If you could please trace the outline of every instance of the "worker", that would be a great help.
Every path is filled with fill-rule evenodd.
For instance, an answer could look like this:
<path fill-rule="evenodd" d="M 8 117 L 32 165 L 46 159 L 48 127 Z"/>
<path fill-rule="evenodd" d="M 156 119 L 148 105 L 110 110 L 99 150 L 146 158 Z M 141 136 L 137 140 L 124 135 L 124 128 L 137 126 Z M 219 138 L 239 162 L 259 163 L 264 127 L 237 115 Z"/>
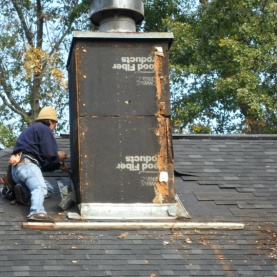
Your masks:
<path fill-rule="evenodd" d="M 22 132 L 19 136 L 13 148 L 13 155 L 10 160 L 12 167 L 12 177 L 15 183 L 14 190 L 16 201 L 23 204 L 27 204 L 30 200 L 30 212 L 27 217 L 28 221 L 35 221 L 52 222 L 56 221 L 46 213 L 44 206 L 44 199 L 47 194 L 47 184 L 44 179 L 42 172 L 47 171 L 53 171 L 58 170 L 67 171 L 68 167 L 63 161 L 68 157 L 64 151 L 58 151 L 58 146 L 53 134 L 53 131 L 56 126 L 58 119 L 55 109 L 50 106 L 48 106 L 41 109 L 35 122 L 24 130 Z M 13 161 L 16 156 L 17 161 Z M 30 198 L 28 198 L 28 193 L 29 191 Z"/>

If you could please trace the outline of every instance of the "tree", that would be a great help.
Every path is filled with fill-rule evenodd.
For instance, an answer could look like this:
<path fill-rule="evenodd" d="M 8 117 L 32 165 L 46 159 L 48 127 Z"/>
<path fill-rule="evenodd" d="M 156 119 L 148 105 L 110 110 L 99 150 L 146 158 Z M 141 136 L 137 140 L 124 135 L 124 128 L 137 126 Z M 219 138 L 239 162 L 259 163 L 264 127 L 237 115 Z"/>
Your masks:
<path fill-rule="evenodd" d="M 196 133 L 277 133 L 276 59 L 277 31 L 276 22 L 277 5 L 274 0 L 212 0 L 208 1 L 190 0 L 146 0 L 145 5 L 145 18 L 139 30 L 150 31 L 174 32 L 175 40 L 170 50 L 172 106 L 172 116 L 174 129 L 179 132 L 185 130 Z M 90 30 L 94 28 L 89 21 L 89 8 L 91 0 L 57 0 L 53 2 L 45 0 L 0 0 L 1 7 L 0 24 L 0 145 L 11 146 L 18 132 L 35 119 L 41 107 L 48 105 L 54 105 L 61 119 L 57 131 L 61 131 L 69 120 L 64 117 L 68 108 L 67 79 L 65 67 L 71 41 L 70 33 L 74 30 Z"/>
<path fill-rule="evenodd" d="M 172 103 L 174 128 L 180 132 L 187 128 L 190 132 L 239 133 L 277 133 L 277 86 L 276 82 L 277 64 L 277 3 L 273 0 L 229 0 L 225 1 L 215 0 L 201 6 L 193 13 L 178 17 L 178 20 L 172 20 L 172 15 L 165 23 L 174 34 L 175 40 L 171 49 L 172 81 L 173 102 Z"/>
<path fill-rule="evenodd" d="M 70 45 L 70 38 L 69 34 L 75 29 L 85 30 L 90 28 L 89 15 L 89 0 L 77 1 L 79 0 L 57 0 L 53 2 L 45 0 L 0 0 L 1 7 L 0 24 L 1 28 L 0 41 L 0 130 L 0 144 L 10 146 L 14 141 L 16 134 L 25 127 L 34 121 L 42 107 L 46 105 L 53 105 L 56 109 L 61 118 L 57 130 L 61 131 L 68 120 L 64 115 L 68 105 L 67 82 L 65 67 L 66 62 L 65 57 Z"/>
<path fill-rule="evenodd" d="M 188 1 L 180 0 L 148 0 L 144 2 L 144 6 L 145 10 L 144 15 L 145 18 L 140 30 L 147 32 L 166 32 L 171 31 L 171 24 L 168 24 L 168 22 L 179 22 L 190 17 L 191 13 L 195 10 L 198 0 L 186 0 Z"/>

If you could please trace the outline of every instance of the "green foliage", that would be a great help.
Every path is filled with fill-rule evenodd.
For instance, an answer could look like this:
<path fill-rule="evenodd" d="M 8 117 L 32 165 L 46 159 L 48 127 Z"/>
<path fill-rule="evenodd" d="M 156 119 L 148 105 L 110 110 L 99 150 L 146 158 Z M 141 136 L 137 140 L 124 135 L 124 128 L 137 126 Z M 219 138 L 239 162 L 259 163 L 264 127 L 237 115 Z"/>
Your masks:
<path fill-rule="evenodd" d="M 34 121 L 42 107 L 47 105 L 51 105 L 55 107 L 59 115 L 59 123 L 57 127 L 57 131 L 65 131 L 68 124 L 68 118 L 65 117 L 68 106 L 67 79 L 67 73 L 65 69 L 66 59 L 66 53 L 68 53 L 71 41 L 71 34 L 73 30 L 87 30 L 90 28 L 89 15 L 89 7 L 90 1 L 86 0 L 82 1 L 72 0 L 56 0 L 55 2 L 43 0 L 31 1 L 2 0 L 1 4 L 0 27 L 1 25 L 0 44 L 0 121 L 2 138 L 1 143 L 7 146 L 11 143 L 14 137 L 9 135 L 9 133 L 17 134 L 25 127 Z"/>
<path fill-rule="evenodd" d="M 192 7 L 192 2 L 194 1 L 172 0 L 167 1 L 161 0 L 149 0 L 145 2 L 145 21 L 143 25 L 143 30 L 146 32 L 165 32 L 169 31 L 169 25 L 167 24 L 167 20 L 179 20 L 179 15 L 181 15 L 183 10 L 187 10 L 189 11 Z"/>
<path fill-rule="evenodd" d="M 174 33 L 175 40 L 171 48 L 171 83 L 173 119 L 174 129 L 180 132 L 185 129 L 190 131 L 195 130 L 195 126 L 208 126 L 212 133 L 277 133 L 277 96 L 276 84 L 277 62 L 277 3 L 273 0 L 229 0 L 225 1 L 216 0 L 212 1 L 200 1 L 206 3 L 193 10 L 175 9 L 169 9 L 169 13 L 161 12 L 156 18 L 161 26 L 165 26 Z M 149 23 L 145 26 L 151 26 L 154 30 L 155 25 Z"/>
<path fill-rule="evenodd" d="M 14 135 L 13 129 L 11 125 L 5 126 L 1 124 L 0 125 L 0 149 L 2 148 L 9 147 L 13 146 L 14 142 L 14 141 L 16 138 L 15 133 Z"/>
<path fill-rule="evenodd" d="M 208 1 L 188 0 L 146 0 L 145 5 L 145 19 L 138 29 L 149 32 L 173 32 L 175 39 L 170 51 L 170 74 L 172 98 L 172 117 L 173 127 L 176 132 L 207 133 L 277 133 L 277 89 L 276 85 L 277 65 L 277 4 L 275 0 L 212 0 Z M 60 119 L 57 131 L 66 131 L 69 119 L 65 117 L 68 113 L 67 73 L 65 67 L 71 41 L 72 30 L 90 30 L 94 28 L 89 21 L 89 9 L 91 0 L 58 0 L 54 1 L 40 0 L 35 1 L 27 0 L 0 0 L 1 7 L 0 24 L 1 28 L 0 41 L 0 145 L 11 146 L 15 135 L 27 125 L 33 122 L 41 108 L 46 105 L 52 105 L 57 109 Z"/>

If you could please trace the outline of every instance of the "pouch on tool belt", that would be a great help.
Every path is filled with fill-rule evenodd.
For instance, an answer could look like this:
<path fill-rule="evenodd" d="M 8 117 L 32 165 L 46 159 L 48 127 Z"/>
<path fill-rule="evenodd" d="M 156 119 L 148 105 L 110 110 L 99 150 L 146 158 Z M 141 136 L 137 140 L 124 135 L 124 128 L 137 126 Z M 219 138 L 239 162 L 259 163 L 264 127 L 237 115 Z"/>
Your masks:
<path fill-rule="evenodd" d="M 12 155 L 9 160 L 9 165 L 13 165 L 12 166 L 16 165 L 20 162 L 22 154 L 22 152 L 18 152 L 20 153 L 14 154 Z"/>
<path fill-rule="evenodd" d="M 8 167 L 7 174 L 4 176 L 0 178 L 0 183 L 1 189 L 0 191 L 4 197 L 10 200 L 14 200 L 15 199 L 14 186 L 17 184 L 13 181 L 11 173 L 11 166 L 9 165 Z"/>

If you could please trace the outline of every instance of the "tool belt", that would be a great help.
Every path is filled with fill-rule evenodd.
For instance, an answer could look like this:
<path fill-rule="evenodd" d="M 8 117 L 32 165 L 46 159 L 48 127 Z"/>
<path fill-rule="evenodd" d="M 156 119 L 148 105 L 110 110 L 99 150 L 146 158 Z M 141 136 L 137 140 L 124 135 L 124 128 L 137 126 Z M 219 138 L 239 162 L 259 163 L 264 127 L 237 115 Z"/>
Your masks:
<path fill-rule="evenodd" d="M 21 164 L 27 162 L 31 162 L 39 166 L 39 162 L 38 161 L 33 155 L 28 153 L 22 152 L 22 155 L 20 160 L 18 164 Z"/>

